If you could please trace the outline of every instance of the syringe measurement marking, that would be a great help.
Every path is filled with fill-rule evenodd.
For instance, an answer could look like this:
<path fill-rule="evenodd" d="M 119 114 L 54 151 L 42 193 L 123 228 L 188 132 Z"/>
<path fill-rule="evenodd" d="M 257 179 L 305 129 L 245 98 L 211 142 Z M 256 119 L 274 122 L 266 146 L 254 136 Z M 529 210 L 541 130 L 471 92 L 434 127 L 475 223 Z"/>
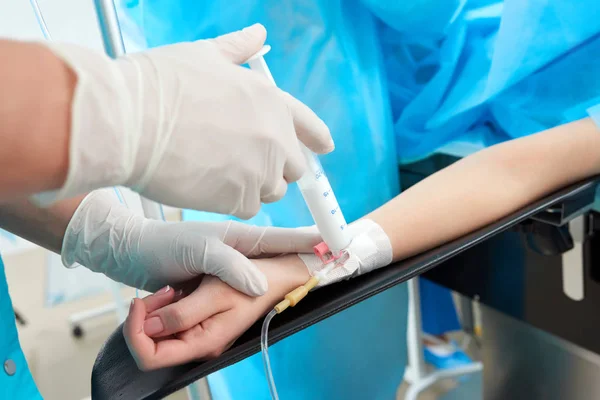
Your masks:
<path fill-rule="evenodd" d="M 315 179 L 318 180 L 322 177 L 324 173 L 323 169 L 319 169 L 321 170 L 316 171 L 315 175 Z"/>

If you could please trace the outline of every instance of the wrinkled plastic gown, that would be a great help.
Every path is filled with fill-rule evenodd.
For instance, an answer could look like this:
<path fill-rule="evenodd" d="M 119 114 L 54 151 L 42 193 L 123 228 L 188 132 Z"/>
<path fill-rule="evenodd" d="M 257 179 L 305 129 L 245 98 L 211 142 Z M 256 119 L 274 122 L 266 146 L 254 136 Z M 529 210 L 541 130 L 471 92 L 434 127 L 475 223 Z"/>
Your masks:
<path fill-rule="evenodd" d="M 396 18 L 402 11 L 391 12 L 380 4 L 378 15 L 388 24 L 381 27 L 380 34 L 389 82 L 398 154 L 402 163 L 418 160 L 453 141 L 461 140 L 486 145 L 526 135 L 586 116 L 586 108 L 600 102 L 600 69 L 597 62 L 600 49 L 600 2 L 592 0 L 574 2 L 569 0 L 508 0 L 504 3 L 488 1 L 417 1 L 420 7 L 410 17 Z M 434 15 L 439 6 L 440 13 Z"/>
<path fill-rule="evenodd" d="M 144 32 L 130 32 L 131 37 L 144 38 L 150 47 L 173 42 L 208 38 L 242 28 L 255 22 L 262 22 L 267 28 L 272 51 L 265 57 L 278 85 L 310 106 L 330 126 L 336 145 L 336 152 L 320 158 L 346 217 L 351 222 L 398 194 L 399 186 L 391 116 L 389 109 L 385 76 L 377 41 L 375 19 L 358 3 L 351 1 L 285 1 L 233 0 L 179 1 L 146 1 L 141 4 L 129 4 L 129 14 Z M 269 350 L 275 378 L 281 399 L 337 399 L 394 398 L 397 387 L 402 378 L 406 357 L 407 294 L 405 285 L 395 288 L 294 335 L 275 345 Z M 269 394 L 259 354 L 209 376 L 214 399 L 269 399 Z M 298 190 L 293 183 L 284 199 L 276 204 L 266 205 L 250 223 L 293 227 L 312 224 L 312 220 Z M 217 220 L 226 218 L 212 214 L 185 211 L 185 219 Z"/>
<path fill-rule="evenodd" d="M 133 21 L 140 30 L 129 29 L 130 36 L 150 46 L 211 37 L 260 21 L 267 27 L 273 51 L 266 57 L 278 84 L 314 109 L 331 128 L 337 151 L 321 159 L 348 220 L 356 219 L 398 192 L 395 163 L 419 160 L 439 149 L 466 142 L 466 152 L 510 138 L 522 136 L 585 116 L 586 109 L 600 102 L 600 70 L 597 66 L 597 56 L 600 52 L 600 3 L 596 0 L 510 0 L 503 2 L 484 0 L 417 0 L 406 2 L 383 0 L 301 0 L 279 1 L 237 0 L 204 2 L 188 0 L 138 2 L 125 0 L 127 21 Z M 283 399 L 324 398 L 391 398 L 402 375 L 405 357 L 406 292 L 404 285 L 348 310 L 273 346 L 274 374 Z M 215 398 L 269 398 L 259 357 L 253 357 L 211 376 L 211 385 Z M 282 202 L 264 207 L 253 223 L 295 226 L 310 223 L 310 217 L 294 184 Z M 202 213 L 186 212 L 187 219 L 220 219 L 225 217 Z M 311 353 L 312 359 L 295 356 Z"/>

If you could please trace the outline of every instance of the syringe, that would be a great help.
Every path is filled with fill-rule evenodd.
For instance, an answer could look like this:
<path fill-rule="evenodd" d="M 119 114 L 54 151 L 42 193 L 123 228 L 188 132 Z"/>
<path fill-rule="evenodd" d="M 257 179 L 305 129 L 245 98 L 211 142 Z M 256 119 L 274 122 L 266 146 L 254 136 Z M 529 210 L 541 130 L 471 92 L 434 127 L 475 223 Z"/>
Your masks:
<path fill-rule="evenodd" d="M 324 263 L 328 263 L 339 258 L 342 250 L 350 244 L 351 239 L 346 231 L 346 222 L 327 177 L 316 154 L 309 150 L 303 143 L 298 142 L 306 162 L 307 170 L 298 182 L 298 185 L 315 223 L 323 239 L 324 243 L 315 246 L 315 253 Z M 251 69 L 261 74 L 274 85 L 276 84 L 264 58 L 265 54 L 270 50 L 270 46 L 266 45 L 260 51 L 250 58 L 247 62 Z"/>

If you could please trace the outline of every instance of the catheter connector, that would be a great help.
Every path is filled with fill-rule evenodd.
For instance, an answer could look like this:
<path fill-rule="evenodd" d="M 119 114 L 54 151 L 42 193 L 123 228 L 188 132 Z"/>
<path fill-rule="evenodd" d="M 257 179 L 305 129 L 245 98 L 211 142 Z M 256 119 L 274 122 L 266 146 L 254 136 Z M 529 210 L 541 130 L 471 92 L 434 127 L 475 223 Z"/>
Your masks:
<path fill-rule="evenodd" d="M 344 250 L 335 255 L 330 250 L 324 242 L 322 242 L 314 247 L 315 254 L 323 261 L 323 265 L 329 264 L 319 271 L 313 276 L 303 285 L 298 287 L 292 291 L 285 295 L 284 299 L 273 308 L 277 314 L 282 312 L 289 307 L 293 307 L 307 295 L 309 291 L 316 287 L 322 277 L 326 276 L 338 263 L 343 263 L 348 259 L 349 255 L 348 251 Z M 327 261 L 324 261 L 320 255 L 321 251 L 323 255 L 328 255 Z M 336 262 L 335 264 L 331 264 L 332 260 Z"/>
<path fill-rule="evenodd" d="M 282 312 L 289 307 L 293 307 L 305 297 L 308 293 L 311 290 L 318 284 L 319 280 L 318 276 L 313 276 L 303 285 L 298 287 L 292 291 L 285 295 L 284 300 L 277 304 L 274 308 L 278 314 Z"/>
<path fill-rule="evenodd" d="M 322 242 L 313 247 L 313 251 L 315 255 L 319 258 L 324 265 L 333 262 L 337 260 L 342 256 L 343 252 L 338 252 L 338 254 L 334 254 L 334 253 L 325 242 Z"/>

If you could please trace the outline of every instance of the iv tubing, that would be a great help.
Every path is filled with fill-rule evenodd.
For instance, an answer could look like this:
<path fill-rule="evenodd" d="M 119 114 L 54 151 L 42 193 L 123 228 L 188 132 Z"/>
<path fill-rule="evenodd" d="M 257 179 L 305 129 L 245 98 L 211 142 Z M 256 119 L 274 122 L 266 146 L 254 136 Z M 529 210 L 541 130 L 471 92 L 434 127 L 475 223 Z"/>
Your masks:
<path fill-rule="evenodd" d="M 261 333 L 261 350 L 264 368 L 272 400 L 279 400 L 273 376 L 268 353 L 268 331 L 270 323 L 274 316 L 284 311 L 289 307 L 293 307 L 299 302 L 317 285 L 321 278 L 325 276 L 335 267 L 337 263 L 330 263 L 315 275 L 308 280 L 305 284 L 298 287 L 285 295 L 285 299 L 280 302 L 268 313 L 263 322 Z"/>
<path fill-rule="evenodd" d="M 30 0 L 30 3 L 37 21 L 45 39 L 50 40 L 51 40 L 51 35 L 45 21 L 37 0 Z"/>
<path fill-rule="evenodd" d="M 268 353 L 268 333 L 269 325 L 271 320 L 277 313 L 276 309 L 272 309 L 266 316 L 262 326 L 261 333 L 261 350 L 262 354 L 263 364 L 265 371 L 270 393 L 273 400 L 279 400 L 270 364 L 270 361 Z"/>

